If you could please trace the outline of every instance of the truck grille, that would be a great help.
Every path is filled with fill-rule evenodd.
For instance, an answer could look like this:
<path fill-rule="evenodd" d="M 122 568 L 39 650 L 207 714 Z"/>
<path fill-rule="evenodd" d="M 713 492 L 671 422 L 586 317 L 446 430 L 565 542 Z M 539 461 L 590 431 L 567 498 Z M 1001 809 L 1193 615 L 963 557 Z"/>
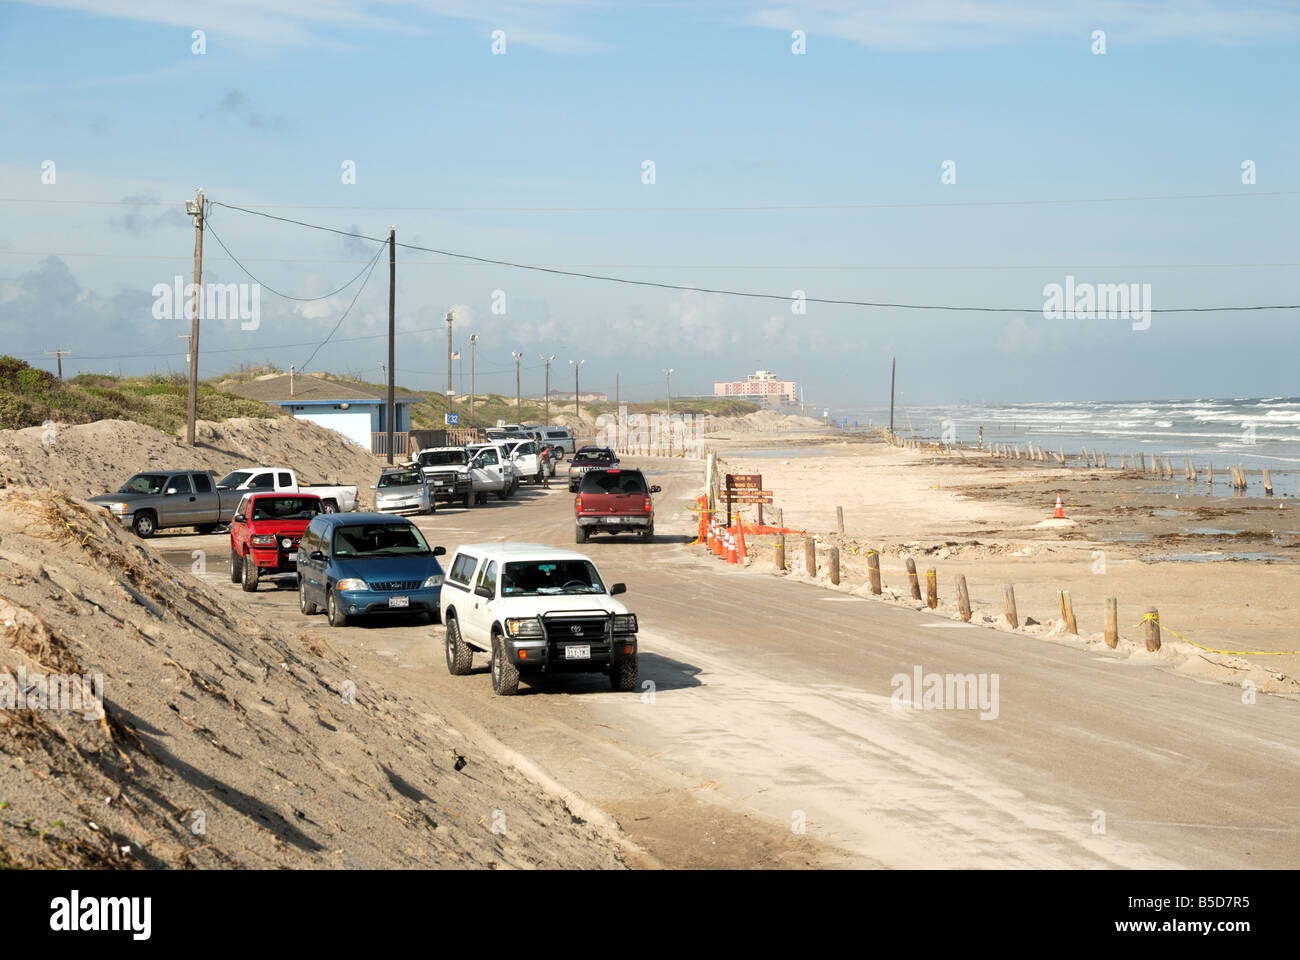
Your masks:
<path fill-rule="evenodd" d="M 541 620 L 548 639 L 556 642 L 571 641 L 580 642 L 603 641 L 608 639 L 611 620 L 608 615 L 581 614 L 576 615 L 566 614 L 544 615 Z"/>
<path fill-rule="evenodd" d="M 434 483 L 441 484 L 454 485 L 457 481 L 458 473 L 447 471 L 445 472 L 436 472 L 430 475 Z"/>
<path fill-rule="evenodd" d="M 415 590 L 421 587 L 422 581 L 418 580 L 407 580 L 405 581 L 373 581 L 368 584 L 373 591 L 386 592 Z"/>

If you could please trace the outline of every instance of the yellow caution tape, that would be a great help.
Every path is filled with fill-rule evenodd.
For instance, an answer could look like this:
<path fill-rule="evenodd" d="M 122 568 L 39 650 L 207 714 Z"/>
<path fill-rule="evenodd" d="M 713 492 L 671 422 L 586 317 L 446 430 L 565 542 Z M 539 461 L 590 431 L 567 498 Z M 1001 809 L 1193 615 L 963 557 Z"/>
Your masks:
<path fill-rule="evenodd" d="M 1184 642 L 1199 649 L 1223 655 L 1248 655 L 1252 656 L 1265 655 L 1293 655 L 1300 654 L 1300 650 L 1282 651 L 1241 651 L 1223 650 L 1207 647 L 1189 640 L 1166 626 L 1161 628 Z M 1159 623 L 1159 614 L 1147 613 L 1136 626 L 1140 626 L 1149 621 Z"/>

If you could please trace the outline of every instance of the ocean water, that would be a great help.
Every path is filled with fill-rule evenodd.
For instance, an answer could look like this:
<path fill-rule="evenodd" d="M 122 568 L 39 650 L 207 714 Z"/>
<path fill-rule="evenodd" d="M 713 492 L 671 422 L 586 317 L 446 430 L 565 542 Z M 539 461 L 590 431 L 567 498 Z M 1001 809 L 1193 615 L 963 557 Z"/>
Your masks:
<path fill-rule="evenodd" d="M 1265 398 L 1195 399 L 1151 401 L 1064 401 L 1011 404 L 965 404 L 895 407 L 895 430 L 902 435 L 935 440 L 947 433 L 961 444 L 975 444 L 981 425 L 986 446 L 989 442 L 1024 443 L 1031 440 L 1054 452 L 1063 447 L 1067 455 L 1079 455 L 1081 446 L 1105 452 L 1112 461 L 1119 452 L 1169 457 L 1179 478 L 1185 457 L 1203 471 L 1208 462 L 1216 467 L 1216 492 L 1228 493 L 1226 467 L 1239 464 L 1251 473 L 1268 467 L 1277 493 L 1295 496 L 1300 472 L 1300 397 Z M 866 407 L 856 410 L 830 412 L 860 425 L 889 423 L 888 407 Z M 1250 477 L 1252 489 L 1259 483 L 1258 475 Z"/>

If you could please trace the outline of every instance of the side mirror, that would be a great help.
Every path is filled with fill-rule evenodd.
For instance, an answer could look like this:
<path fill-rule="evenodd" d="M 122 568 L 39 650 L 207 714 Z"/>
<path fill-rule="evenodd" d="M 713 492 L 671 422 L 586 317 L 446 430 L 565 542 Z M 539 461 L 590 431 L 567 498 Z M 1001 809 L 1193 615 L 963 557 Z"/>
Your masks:
<path fill-rule="evenodd" d="M 243 523 L 247 522 L 247 518 L 245 514 L 239 513 L 233 516 L 232 521 L 238 523 Z"/>
<path fill-rule="evenodd" d="M 434 547 L 433 553 L 434 557 L 446 555 L 446 550 L 444 546 L 439 545 Z"/>
<path fill-rule="evenodd" d="M 623 594 L 627 592 L 627 588 L 625 583 L 619 582 L 611 585 L 609 593 L 612 596 Z"/>
<path fill-rule="evenodd" d="M 657 485 L 653 485 L 649 488 L 651 493 L 657 493 L 661 492 L 661 486 Z"/>
<path fill-rule="evenodd" d="M 493 599 L 494 595 L 494 592 L 492 588 L 480 585 L 475 587 L 475 595 L 489 599 Z"/>
<path fill-rule="evenodd" d="M 309 559 L 313 561 L 323 561 L 326 559 L 324 553 L 318 550 L 310 552 Z"/>

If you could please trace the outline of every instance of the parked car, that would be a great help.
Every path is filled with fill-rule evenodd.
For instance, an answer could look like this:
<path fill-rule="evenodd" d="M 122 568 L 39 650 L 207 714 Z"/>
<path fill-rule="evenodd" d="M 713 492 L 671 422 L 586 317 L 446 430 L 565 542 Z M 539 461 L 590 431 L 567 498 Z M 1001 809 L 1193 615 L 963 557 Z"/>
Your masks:
<path fill-rule="evenodd" d="M 421 513 L 430 514 L 436 512 L 436 504 L 431 494 L 430 483 L 418 465 L 410 464 L 383 470 L 375 486 L 375 510 L 380 513 L 401 514 Z"/>
<path fill-rule="evenodd" d="M 301 481 L 294 470 L 286 467 L 253 466 L 241 468 L 230 473 L 217 482 L 218 488 L 241 491 L 265 491 L 289 493 L 310 493 L 321 497 L 324 512 L 349 512 L 359 508 L 358 488 L 354 485 L 311 484 Z"/>
<path fill-rule="evenodd" d="M 221 524 L 231 521 L 241 495 L 220 491 L 212 471 L 196 471 L 157 470 L 135 474 L 115 493 L 90 498 L 89 502 L 103 507 L 117 520 L 143 538 L 150 538 L 160 529 L 189 526 L 204 534 L 214 533 Z"/>
<path fill-rule="evenodd" d="M 278 577 L 297 573 L 297 554 L 299 543 L 310 521 L 324 510 L 319 496 L 308 494 L 252 493 L 242 497 L 230 524 L 230 561 L 232 582 L 240 583 L 246 592 L 256 591 L 263 577 Z"/>
<path fill-rule="evenodd" d="M 536 485 L 541 485 L 543 472 L 539 447 L 535 441 L 528 439 L 508 443 L 507 450 L 511 461 L 523 480 L 527 480 Z"/>
<path fill-rule="evenodd" d="M 654 532 L 654 510 L 652 494 L 659 492 L 661 488 L 657 485 L 649 486 L 641 470 L 610 469 L 589 471 L 582 477 L 574 505 L 576 525 L 576 543 L 585 543 L 591 535 L 600 532 L 612 534 L 635 531 L 643 540 L 652 540 Z"/>
<path fill-rule="evenodd" d="M 440 602 L 444 624 L 447 667 L 453 676 L 469 673 L 475 650 L 490 654 L 493 691 L 500 696 L 516 694 L 520 676 L 575 672 L 606 672 L 615 691 L 634 691 L 638 677 L 637 618 L 615 597 L 627 590 L 622 582 L 607 586 L 589 557 L 573 551 L 526 543 L 481 543 L 460 546 L 453 557 Z"/>
<path fill-rule="evenodd" d="M 471 508 L 476 500 L 469 464 L 471 454 L 463 447 L 438 447 L 422 449 L 418 452 L 415 460 L 431 484 L 434 501 L 459 502 L 466 508 Z"/>
<path fill-rule="evenodd" d="M 470 456 L 470 472 L 474 493 L 480 503 L 485 502 L 488 493 L 495 493 L 502 501 L 513 495 L 519 484 L 519 478 L 503 445 L 494 443 L 468 444 L 466 448 Z"/>
<path fill-rule="evenodd" d="M 568 470 L 568 480 L 569 492 L 573 493 L 577 492 L 579 485 L 584 474 L 592 470 L 604 470 L 618 467 L 620 462 L 617 456 L 611 448 L 589 446 L 581 449 L 574 454 Z"/>
<path fill-rule="evenodd" d="M 392 612 L 423 612 L 436 622 L 439 618 L 443 570 L 436 558 L 445 554 L 444 546 L 431 547 L 414 523 L 407 519 L 376 513 L 317 515 L 307 527 L 298 552 L 297 566 L 300 609 L 307 616 L 325 609 L 330 626 L 341 627 L 354 618 Z"/>
<path fill-rule="evenodd" d="M 576 452 L 576 441 L 568 427 L 562 427 L 548 426 L 544 428 L 544 435 L 541 440 L 559 449 L 570 456 Z"/>

